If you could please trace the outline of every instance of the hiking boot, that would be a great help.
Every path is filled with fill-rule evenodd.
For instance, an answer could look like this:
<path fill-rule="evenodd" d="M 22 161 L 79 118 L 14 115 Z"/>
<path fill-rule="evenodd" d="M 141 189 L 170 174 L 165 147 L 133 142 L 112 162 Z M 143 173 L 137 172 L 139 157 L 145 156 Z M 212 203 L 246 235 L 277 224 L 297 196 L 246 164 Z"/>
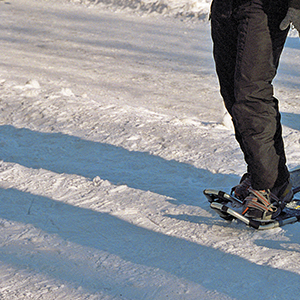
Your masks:
<path fill-rule="evenodd" d="M 244 200 L 249 194 L 248 188 L 251 186 L 251 176 L 249 173 L 245 173 L 242 177 L 239 184 L 236 186 L 232 188 L 232 192 L 231 193 L 237 198 L 241 200 Z"/>
<path fill-rule="evenodd" d="M 252 219 L 263 220 L 269 220 L 275 217 L 280 213 L 280 209 L 273 205 L 271 202 L 270 190 L 254 190 L 254 189 L 250 187 L 248 188 L 249 194 L 245 199 L 244 210 L 242 214 L 247 217 Z"/>
<path fill-rule="evenodd" d="M 272 201 L 279 203 L 280 206 L 284 206 L 291 201 L 292 201 L 293 197 L 292 184 L 293 183 L 289 180 L 285 182 L 285 183 L 278 187 L 273 187 L 271 190 L 271 197 Z"/>
<path fill-rule="evenodd" d="M 285 183 L 278 187 L 273 187 L 270 194 L 271 198 L 271 203 L 276 203 L 281 206 L 283 207 L 293 199 L 292 183 L 290 179 L 289 180 L 285 182 Z M 233 187 L 231 193 L 237 198 L 241 200 L 244 200 L 249 194 L 249 187 L 251 187 L 251 174 L 247 173 L 245 173 L 242 177 L 239 184 L 237 186 Z"/>

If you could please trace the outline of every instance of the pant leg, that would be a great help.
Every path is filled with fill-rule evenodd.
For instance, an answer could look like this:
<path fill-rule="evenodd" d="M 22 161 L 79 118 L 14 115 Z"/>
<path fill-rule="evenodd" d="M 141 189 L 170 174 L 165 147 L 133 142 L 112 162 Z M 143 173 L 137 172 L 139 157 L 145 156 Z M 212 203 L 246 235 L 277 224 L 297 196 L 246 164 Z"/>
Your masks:
<path fill-rule="evenodd" d="M 265 1 L 261 0 L 252 0 L 249 5 L 239 9 L 237 13 L 237 18 L 239 21 L 239 28 L 238 47 L 235 78 L 235 102 L 232 108 L 232 114 L 241 135 L 247 156 L 245 158 L 247 162 L 249 171 L 252 175 L 252 184 L 255 189 L 262 189 L 273 188 L 278 179 L 282 180 L 289 176 L 285 164 L 285 158 L 281 132 L 280 117 L 278 109 L 278 102 L 273 95 L 273 90 L 272 81 L 276 74 L 276 67 L 275 60 L 279 60 L 279 57 L 274 58 L 274 38 L 271 34 L 269 20 L 269 11 Z M 282 36 L 286 34 L 282 32 Z"/>
<path fill-rule="evenodd" d="M 232 108 L 235 102 L 234 82 L 236 65 L 237 45 L 237 39 L 238 35 L 237 26 L 238 24 L 233 16 L 233 11 L 235 8 L 235 4 L 233 0 L 213 0 L 211 8 L 211 33 L 213 41 L 213 54 L 220 86 L 220 92 L 224 101 L 225 106 L 230 115 L 232 116 Z M 245 157 L 247 154 L 244 148 L 242 139 L 238 129 L 234 125 L 236 139 L 239 143 Z"/>
<path fill-rule="evenodd" d="M 214 56 L 222 94 L 228 111 L 233 117 L 237 138 L 245 155 L 245 159 L 248 165 L 248 170 L 252 175 L 254 188 L 259 189 L 272 188 L 275 182 L 283 182 L 289 176 L 285 164 L 285 157 L 281 134 L 280 118 L 277 101 L 273 96 L 272 80 L 275 76 L 280 54 L 287 34 L 278 30 L 275 23 L 281 20 L 276 15 L 280 10 L 283 15 L 285 8 L 279 10 L 267 1 L 257 0 L 233 0 L 230 5 L 224 7 L 229 0 L 222 2 L 214 0 L 212 7 L 212 35 L 214 43 Z M 275 13 L 271 15 L 271 19 L 268 14 L 270 6 Z M 276 30 L 271 29 L 272 25 Z"/>
<path fill-rule="evenodd" d="M 237 46 L 237 25 L 232 15 L 233 0 L 213 0 L 211 8 L 211 33 L 213 41 L 213 53 L 218 77 L 220 85 L 220 92 L 224 100 L 224 103 L 231 116 L 232 107 L 235 101 L 234 90 L 234 82 Z"/>

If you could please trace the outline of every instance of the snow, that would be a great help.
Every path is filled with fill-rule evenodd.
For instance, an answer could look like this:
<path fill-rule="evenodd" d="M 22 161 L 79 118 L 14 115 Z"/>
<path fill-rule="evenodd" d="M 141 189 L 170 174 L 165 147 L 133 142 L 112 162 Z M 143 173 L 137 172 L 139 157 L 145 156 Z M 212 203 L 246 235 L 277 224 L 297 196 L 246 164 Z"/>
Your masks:
<path fill-rule="evenodd" d="M 248 228 L 237 222 L 229 223 L 219 218 L 210 208 L 202 193 L 203 188 L 230 189 L 245 171 L 243 156 L 235 140 L 230 121 L 224 110 L 214 69 L 207 1 L 130 1 L 0 0 L 0 89 L 0 278 L 0 299 L 244 299 L 299 299 L 300 233 L 298 224 L 261 232 Z M 291 169 L 300 165 L 300 113 L 299 98 L 300 42 L 293 30 L 286 45 L 275 84 L 276 95 L 280 100 L 288 164 Z"/>

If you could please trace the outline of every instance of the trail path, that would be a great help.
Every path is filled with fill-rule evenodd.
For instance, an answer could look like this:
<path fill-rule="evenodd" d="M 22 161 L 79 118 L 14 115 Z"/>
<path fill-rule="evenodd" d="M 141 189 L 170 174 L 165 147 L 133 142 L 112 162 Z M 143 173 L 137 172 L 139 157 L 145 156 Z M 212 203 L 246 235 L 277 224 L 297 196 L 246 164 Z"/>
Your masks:
<path fill-rule="evenodd" d="M 300 267 L 300 233 L 298 224 L 265 232 L 256 232 L 237 223 L 230 224 L 217 217 L 210 209 L 201 191 L 206 187 L 227 189 L 237 183 L 245 167 L 229 121 L 225 114 L 220 96 L 212 58 L 209 22 L 193 21 L 156 14 L 144 15 L 101 5 L 87 6 L 61 1 L 10 0 L 0 2 L 0 278 L 0 299 L 193 299 L 298 299 Z M 300 127 L 299 85 L 300 50 L 298 38 L 289 37 L 276 82 L 276 95 L 280 98 L 289 168 L 298 167 L 300 159 L 299 135 Z"/>

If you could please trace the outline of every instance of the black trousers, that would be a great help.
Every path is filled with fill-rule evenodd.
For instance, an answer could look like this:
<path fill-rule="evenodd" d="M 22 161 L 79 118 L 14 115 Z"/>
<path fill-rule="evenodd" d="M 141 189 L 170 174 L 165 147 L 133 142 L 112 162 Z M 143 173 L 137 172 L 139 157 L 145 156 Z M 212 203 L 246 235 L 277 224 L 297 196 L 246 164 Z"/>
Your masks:
<path fill-rule="evenodd" d="M 288 0 L 213 0 L 211 11 L 211 25 L 214 48 L 213 52 L 220 85 L 220 91 L 228 111 L 232 117 L 235 130 L 236 138 L 244 154 L 245 160 L 248 166 L 248 171 L 252 176 L 252 184 L 254 189 L 269 189 L 282 184 L 290 177 L 287 169 L 278 104 L 278 100 L 274 97 L 272 81 L 276 74 L 280 56 L 289 30 L 281 31 L 278 26 L 285 16 L 288 8 Z"/>

